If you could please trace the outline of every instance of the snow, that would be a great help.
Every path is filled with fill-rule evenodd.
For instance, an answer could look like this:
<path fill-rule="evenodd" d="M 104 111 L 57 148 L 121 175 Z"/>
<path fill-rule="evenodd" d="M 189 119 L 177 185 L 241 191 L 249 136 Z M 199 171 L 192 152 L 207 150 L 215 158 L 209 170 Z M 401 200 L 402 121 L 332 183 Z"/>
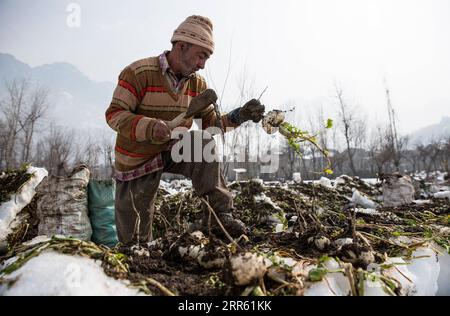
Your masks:
<path fill-rule="evenodd" d="M 401 258 L 390 258 L 383 264 L 395 264 L 392 268 L 383 270 L 383 275 L 393 277 L 401 283 L 402 287 L 402 295 L 426 296 L 441 295 L 450 295 L 449 278 L 449 272 L 450 255 L 443 253 L 438 261 L 436 251 L 430 247 L 422 247 L 417 249 L 413 252 L 411 260 L 405 260 Z M 380 282 L 370 282 L 366 280 L 365 285 L 365 295 L 380 295 L 382 290 Z M 372 264 L 369 268 L 373 269 L 375 275 L 380 275 L 380 267 L 376 264 Z M 441 285 L 441 289 L 438 291 L 438 285 Z"/>
<path fill-rule="evenodd" d="M 437 198 L 442 199 L 446 199 L 444 198 L 450 199 L 450 191 L 445 191 L 441 192 L 438 192 L 434 194 L 434 197 Z"/>
<path fill-rule="evenodd" d="M 417 249 L 413 252 L 411 260 L 405 260 L 401 258 L 390 258 L 383 264 L 393 264 L 392 267 L 383 271 L 382 275 L 395 278 L 401 285 L 401 291 L 402 295 L 429 296 L 436 295 L 438 290 L 438 280 L 440 277 L 440 271 L 441 265 L 436 258 L 436 252 L 430 247 L 422 247 Z M 372 282 L 366 280 L 365 287 L 365 291 L 366 295 L 379 295 L 382 290 L 380 281 Z M 373 270 L 373 275 L 381 276 L 380 265 L 373 264 L 368 268 Z"/>
<path fill-rule="evenodd" d="M 425 180 L 428 178 L 435 178 L 435 179 L 438 183 L 442 183 L 445 182 L 445 177 L 446 173 L 445 172 L 437 171 L 428 173 L 424 171 L 422 171 L 414 174 L 413 177 L 419 180 Z"/>
<path fill-rule="evenodd" d="M 364 296 L 385 296 L 390 294 L 382 288 L 386 286 L 379 280 L 381 276 L 395 278 L 401 285 L 401 295 L 408 295 L 424 296 L 441 295 L 450 295 L 450 255 L 443 249 L 435 244 L 419 248 L 414 251 L 410 260 L 398 257 L 389 258 L 381 265 L 374 263 L 370 264 L 367 269 L 369 273 L 364 281 Z M 351 293 L 350 282 L 343 272 L 328 272 L 321 281 L 311 283 L 304 293 L 305 296 L 345 296 Z M 317 264 L 312 264 L 305 261 L 297 261 L 293 259 L 275 255 L 265 259 L 266 268 L 268 268 L 274 265 L 283 265 L 292 268 L 292 274 L 298 276 L 302 275 L 307 276 L 310 270 L 317 268 Z M 342 270 L 343 269 L 333 257 L 325 262 L 323 267 L 330 271 Z M 340 245 L 346 244 L 352 241 L 348 238 L 344 238 L 339 240 Z M 392 265 L 388 269 L 384 265 Z M 438 247 L 439 252 L 435 251 Z"/>
<path fill-rule="evenodd" d="M 413 204 L 414 203 L 418 205 L 423 205 L 431 203 L 431 200 L 413 200 Z"/>
<path fill-rule="evenodd" d="M 364 296 L 388 296 L 389 294 L 384 291 L 382 282 L 378 279 L 369 277 L 368 279 L 364 280 L 363 284 L 364 290 Z M 379 275 L 374 273 L 374 277 Z"/>
<path fill-rule="evenodd" d="M 28 246 L 33 246 L 38 244 L 41 243 L 47 242 L 51 240 L 51 238 L 45 235 L 41 235 L 34 238 L 33 239 L 23 243 L 23 245 Z M 54 237 L 62 237 L 58 235 L 57 235 Z"/>
<path fill-rule="evenodd" d="M 282 265 L 288 267 L 288 268 L 292 268 L 297 265 L 298 262 L 294 259 L 289 257 L 282 257 L 276 254 L 273 255 L 269 257 L 264 257 L 264 261 L 266 268 L 268 268 L 274 266 Z"/>
<path fill-rule="evenodd" d="M 397 236 L 389 238 L 389 241 L 397 245 L 401 246 L 406 245 L 410 245 L 414 243 L 414 241 L 410 238 L 406 236 Z"/>
<path fill-rule="evenodd" d="M 5 282 L 0 286 L 0 295 L 5 296 L 85 296 L 130 296 L 140 295 L 138 290 L 127 287 L 125 283 L 109 277 L 105 274 L 100 266 L 100 262 L 88 258 L 77 256 L 71 256 L 51 251 L 47 251 L 42 253 L 38 256 L 29 260 L 26 264 L 19 269 L 8 275 L 2 275 Z M 12 281 L 8 287 L 8 281 Z"/>
<path fill-rule="evenodd" d="M 351 288 L 349 280 L 342 272 L 332 272 L 326 274 L 322 281 L 313 283 L 305 292 L 305 296 L 346 296 L 351 294 Z M 337 261 L 333 259 L 329 259 L 324 265 L 327 270 L 334 271 L 342 269 Z"/>
<path fill-rule="evenodd" d="M 429 191 L 432 193 L 437 193 L 443 191 L 441 188 L 443 187 L 433 184 L 432 186 L 431 184 Z"/>
<path fill-rule="evenodd" d="M 381 213 L 374 209 L 366 208 L 357 208 L 356 207 L 355 212 L 358 213 L 369 215 L 381 215 Z"/>
<path fill-rule="evenodd" d="M 339 248 L 338 249 L 342 248 L 342 246 L 353 243 L 353 239 L 351 238 L 339 238 L 334 241 L 335 246 Z"/>
<path fill-rule="evenodd" d="M 181 257 L 189 257 L 193 259 L 197 259 L 198 258 L 200 254 L 200 250 L 205 246 L 202 245 L 193 245 L 186 247 L 181 247 L 181 245 L 178 249 L 178 251 Z"/>
<path fill-rule="evenodd" d="M 327 188 L 333 188 L 331 181 L 331 180 L 325 177 L 321 177 L 319 181 L 319 184 L 324 187 Z"/>
<path fill-rule="evenodd" d="M 267 223 L 272 224 L 273 224 L 275 233 L 279 233 L 285 231 L 287 227 L 286 226 L 282 219 L 285 215 L 283 210 L 278 206 L 267 196 L 263 193 L 254 196 L 254 199 L 255 203 L 261 203 L 270 205 L 276 212 L 272 213 L 272 214 L 265 217 L 264 219 Z"/>
<path fill-rule="evenodd" d="M 0 242 L 4 241 L 11 232 L 14 227 L 11 227 L 11 224 L 17 215 L 24 207 L 30 203 L 36 193 L 35 188 L 48 174 L 47 170 L 40 168 L 30 167 L 27 169 L 27 173 L 34 175 L 22 186 L 19 192 L 12 194 L 10 201 L 5 202 L 0 205 Z"/>
<path fill-rule="evenodd" d="M 437 281 L 439 276 L 440 268 L 440 264 L 437 259 L 436 252 L 429 248 L 419 248 L 413 253 L 412 258 L 422 257 L 419 259 L 413 259 L 408 262 L 411 264 L 407 266 L 407 270 L 413 275 L 411 279 L 416 287 L 416 291 L 415 295 L 419 296 L 423 296 L 436 295 L 438 288 Z"/>
<path fill-rule="evenodd" d="M 439 225 L 431 224 L 430 226 L 437 230 L 439 235 L 446 236 L 450 236 L 450 227 Z"/>
<path fill-rule="evenodd" d="M 335 179 L 335 183 L 336 185 L 339 184 L 344 184 L 348 181 L 350 181 L 353 179 L 347 175 L 342 175 L 340 176 Z"/>
<path fill-rule="evenodd" d="M 250 182 L 261 185 L 262 187 L 264 184 L 264 180 L 260 179 L 251 179 Z"/>
<path fill-rule="evenodd" d="M 150 257 L 150 253 L 148 249 L 140 245 L 135 245 L 131 247 L 131 251 L 136 255 L 142 257 Z"/>
<path fill-rule="evenodd" d="M 367 183 L 368 184 L 373 186 L 381 182 L 379 180 L 378 178 L 362 178 L 361 180 Z"/>
<path fill-rule="evenodd" d="M 292 177 L 294 182 L 298 183 L 301 182 L 302 178 L 301 177 L 301 173 L 297 172 L 295 174 L 294 172 Z"/>
<path fill-rule="evenodd" d="M 436 245 L 436 249 L 439 251 L 438 256 L 438 260 L 440 264 L 440 271 L 437 283 L 438 283 L 438 290 L 436 294 L 436 295 L 443 296 L 450 296 L 450 256 L 446 250 Z"/>
<path fill-rule="evenodd" d="M 181 179 L 183 180 L 172 180 L 171 182 L 161 181 L 160 182 L 160 186 L 164 189 L 171 195 L 186 191 L 192 188 L 192 184 L 191 180 L 185 179 Z"/>
<path fill-rule="evenodd" d="M 378 206 L 379 205 L 375 202 L 371 200 L 366 196 L 358 191 L 359 190 L 354 189 L 353 192 L 353 194 L 351 200 L 354 204 L 362 206 L 364 208 L 372 209 L 376 209 Z"/>
<path fill-rule="evenodd" d="M 285 228 L 283 224 L 282 223 L 278 223 L 277 225 L 276 223 L 275 229 L 275 233 L 280 233 L 286 230 L 285 229 Z"/>
<path fill-rule="evenodd" d="M 439 182 L 443 182 L 445 181 L 445 177 L 446 173 L 445 172 L 437 171 L 436 172 L 436 180 Z"/>
<path fill-rule="evenodd" d="M 383 275 L 393 278 L 398 281 L 401 285 L 401 291 L 402 295 L 415 295 L 415 289 L 413 280 L 415 276 L 408 269 L 408 263 L 401 258 L 395 257 L 393 258 L 389 258 L 384 264 L 392 264 L 394 267 L 384 270 Z"/>
<path fill-rule="evenodd" d="M 257 203 L 265 203 L 271 205 L 274 209 L 278 211 L 282 211 L 282 209 L 273 202 L 270 198 L 271 197 L 267 197 L 264 193 L 260 193 L 260 194 L 254 196 L 254 201 Z"/>

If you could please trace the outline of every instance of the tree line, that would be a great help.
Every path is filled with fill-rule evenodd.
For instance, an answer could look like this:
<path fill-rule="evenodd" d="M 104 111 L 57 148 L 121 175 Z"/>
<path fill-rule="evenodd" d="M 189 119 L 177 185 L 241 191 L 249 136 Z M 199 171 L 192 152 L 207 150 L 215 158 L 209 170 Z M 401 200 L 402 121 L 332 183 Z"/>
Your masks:
<path fill-rule="evenodd" d="M 52 174 L 62 176 L 70 172 L 75 165 L 84 164 L 89 167 L 95 178 L 104 179 L 111 178 L 113 174 L 114 152 L 114 134 L 106 131 L 85 131 L 68 129 L 51 120 L 49 91 L 24 79 L 5 82 L 5 93 L 0 101 L 0 170 L 16 168 L 26 164 L 44 167 Z M 313 112 L 305 116 L 301 127 L 311 132 L 317 131 L 318 144 L 329 152 L 329 156 L 335 176 L 343 174 L 364 177 L 377 177 L 378 174 L 395 172 L 406 173 L 441 171 L 449 173 L 450 137 L 434 140 L 426 144 L 410 144 L 408 137 L 399 135 L 397 129 L 398 118 L 391 101 L 389 87 L 385 84 L 387 121 L 370 129 L 367 123 L 367 118 L 361 108 L 349 102 L 342 87 L 334 83 L 334 100 L 337 113 L 333 113 L 335 126 L 330 130 L 323 129 L 323 124 L 327 119 L 322 106 L 315 106 Z M 261 178 L 267 180 L 291 180 L 294 172 L 301 172 L 303 179 L 316 179 L 324 175 L 319 172 L 326 166 L 327 162 L 314 146 L 305 144 L 301 147 L 302 157 L 298 156 L 282 137 L 265 134 L 259 123 L 248 122 L 234 131 L 225 135 L 225 144 L 220 136 L 216 139 L 223 150 L 230 154 L 244 156 L 244 162 L 230 162 L 229 156 L 224 158 L 223 169 L 229 180 L 236 177 L 234 168 L 246 168 L 245 178 Z M 274 142 L 280 142 L 278 171 L 270 174 L 261 174 L 260 170 L 263 163 L 259 158 L 259 151 L 268 151 Z M 240 93 L 237 105 L 252 97 L 253 85 L 244 75 L 240 82 Z M 286 108 L 295 108 L 295 104 L 288 104 Z"/>
<path fill-rule="evenodd" d="M 51 119 L 51 106 L 49 98 L 49 91 L 45 88 L 32 83 L 27 79 L 5 82 L 5 93 L 0 102 L 0 170 L 5 170 L 19 168 L 27 164 L 46 168 L 52 175 L 65 176 L 76 166 L 82 164 L 88 165 L 95 178 L 111 178 L 113 161 L 113 139 L 110 134 L 101 132 L 83 131 L 68 129 L 58 124 Z"/>

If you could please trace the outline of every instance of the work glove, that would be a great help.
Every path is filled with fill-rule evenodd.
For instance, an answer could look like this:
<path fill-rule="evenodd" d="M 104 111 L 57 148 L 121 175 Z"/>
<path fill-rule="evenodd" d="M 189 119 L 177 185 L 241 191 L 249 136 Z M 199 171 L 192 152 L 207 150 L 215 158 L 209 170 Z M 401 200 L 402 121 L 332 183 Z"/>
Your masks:
<path fill-rule="evenodd" d="M 245 105 L 230 112 L 228 116 L 233 123 L 237 124 L 241 124 L 247 121 L 251 120 L 256 123 L 262 120 L 265 109 L 265 106 L 261 104 L 259 100 L 253 99 L 248 101 Z"/>
<path fill-rule="evenodd" d="M 171 137 L 171 133 L 170 129 L 165 122 L 161 120 L 157 120 L 154 125 L 152 131 L 152 140 L 158 142 L 165 142 L 169 141 Z"/>

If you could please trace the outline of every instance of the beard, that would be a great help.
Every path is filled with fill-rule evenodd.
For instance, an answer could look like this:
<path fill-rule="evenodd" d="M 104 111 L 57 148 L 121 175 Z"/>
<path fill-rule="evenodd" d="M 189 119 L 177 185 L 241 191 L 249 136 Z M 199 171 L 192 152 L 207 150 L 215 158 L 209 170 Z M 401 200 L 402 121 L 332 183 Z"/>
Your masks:
<path fill-rule="evenodd" d="M 185 77 L 189 77 L 189 76 L 197 71 L 196 65 L 193 65 L 191 61 L 186 57 L 188 56 L 182 56 L 180 63 L 182 69 L 181 70 L 181 74 Z"/>

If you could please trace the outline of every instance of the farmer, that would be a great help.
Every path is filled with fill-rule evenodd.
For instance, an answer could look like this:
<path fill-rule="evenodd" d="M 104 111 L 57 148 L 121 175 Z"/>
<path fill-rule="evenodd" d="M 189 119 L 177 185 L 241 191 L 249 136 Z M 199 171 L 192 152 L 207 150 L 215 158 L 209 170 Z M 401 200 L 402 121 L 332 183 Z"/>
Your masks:
<path fill-rule="evenodd" d="M 114 92 L 112 101 L 105 114 L 108 125 L 117 132 L 115 151 L 116 187 L 115 212 L 118 237 L 121 243 L 148 242 L 152 237 L 150 228 L 156 195 L 162 173 L 168 172 L 185 176 L 191 179 L 194 189 L 199 196 L 205 197 L 224 227 L 231 236 L 237 237 L 246 232 L 244 224 L 233 216 L 233 204 L 232 197 L 226 186 L 226 182 L 217 159 L 205 161 L 205 159 L 175 162 L 171 154 L 171 147 L 176 140 L 171 139 L 171 131 L 167 123 L 186 110 L 192 101 L 201 99 L 198 95 L 208 88 L 205 80 L 195 72 L 205 67 L 205 63 L 214 52 L 213 29 L 212 23 L 208 18 L 194 15 L 187 18 L 174 32 L 171 40 L 172 50 L 166 51 L 160 55 L 136 61 L 123 69 L 119 76 L 119 82 Z M 251 100 L 241 107 L 221 116 L 222 127 L 236 127 L 249 120 L 258 122 L 263 118 L 264 106 L 257 100 Z M 204 130 L 217 122 L 212 99 L 206 108 L 193 117 L 202 120 L 201 130 L 187 133 L 192 141 L 191 147 L 198 151 L 198 145 L 194 146 L 194 140 L 201 140 L 200 148 L 215 146 L 213 137 Z M 188 129 L 192 126 L 193 118 L 185 119 L 179 126 Z M 220 233 L 218 222 L 211 220 L 212 231 Z M 203 228 L 207 222 L 204 215 Z"/>

